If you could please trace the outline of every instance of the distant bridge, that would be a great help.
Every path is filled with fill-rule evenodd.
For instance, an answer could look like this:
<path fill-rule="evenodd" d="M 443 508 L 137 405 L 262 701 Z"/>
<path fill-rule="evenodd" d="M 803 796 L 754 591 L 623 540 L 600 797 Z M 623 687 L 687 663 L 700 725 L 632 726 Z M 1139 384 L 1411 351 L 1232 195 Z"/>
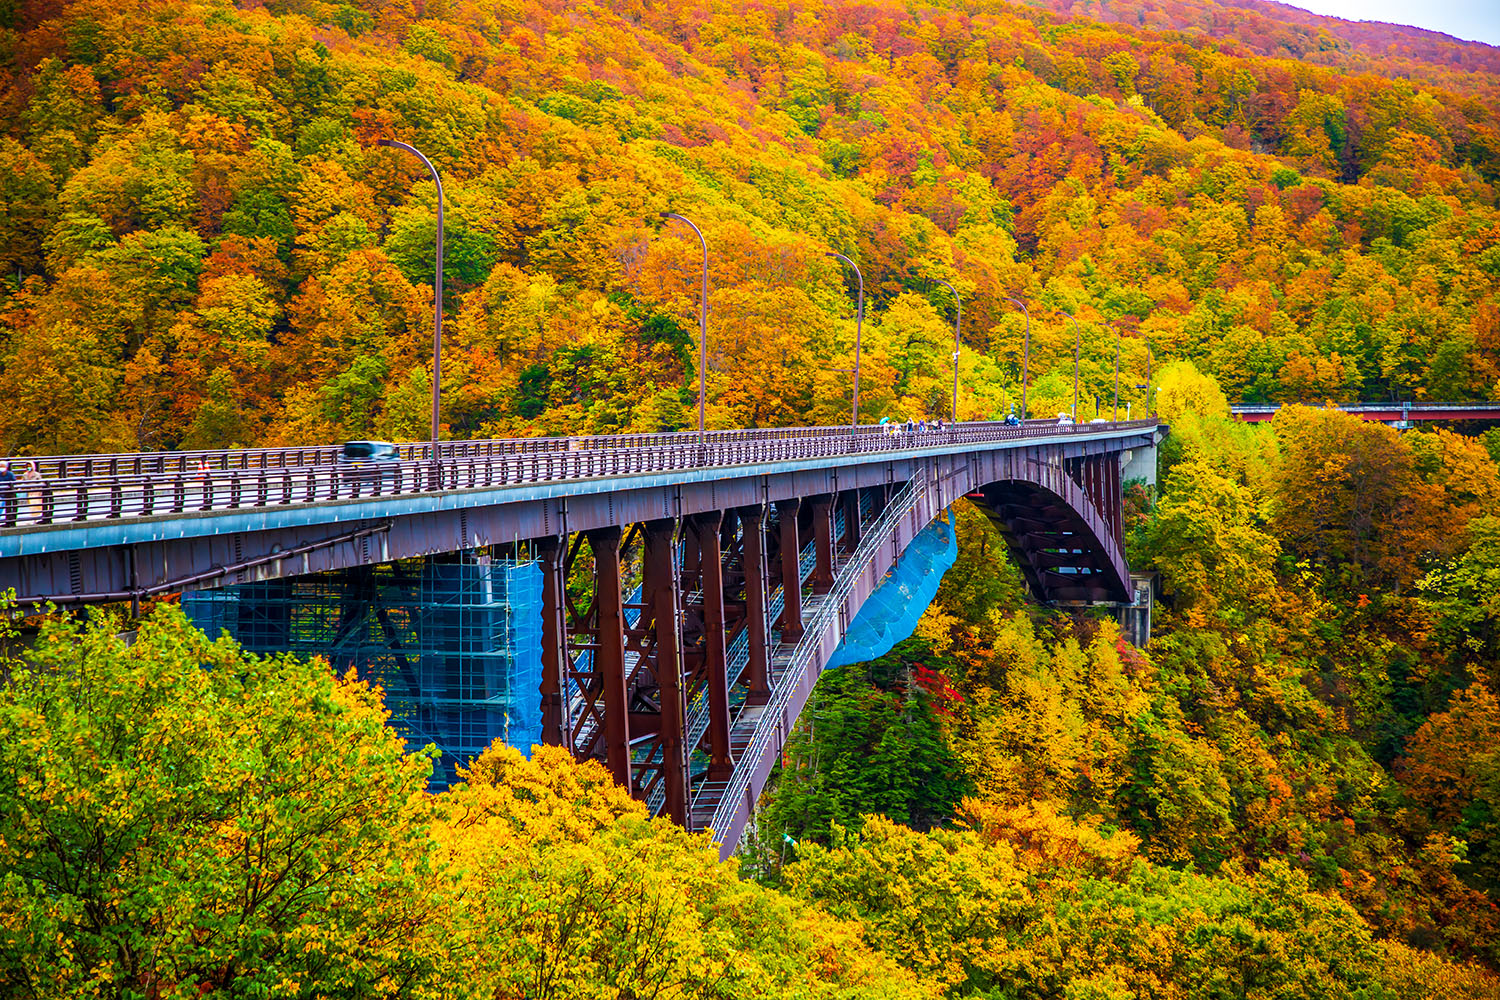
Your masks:
<path fill-rule="evenodd" d="M 1441 403 L 1413 402 L 1371 403 L 1342 404 L 1335 407 L 1343 412 L 1357 415 L 1366 420 L 1397 424 L 1418 421 L 1493 420 L 1500 421 L 1500 402 Z M 1283 404 L 1243 404 L 1230 407 L 1232 415 L 1246 422 L 1264 422 L 1273 419 Z"/>
<path fill-rule="evenodd" d="M 15 483 L 0 526 L 0 590 L 13 587 L 24 603 L 98 604 L 525 542 L 541 568 L 541 739 L 602 763 L 651 808 L 695 829 L 709 827 L 731 853 L 798 714 L 852 619 L 916 534 L 958 498 L 968 496 L 995 521 L 1037 600 L 1126 603 L 1130 584 L 1122 541 L 1122 482 L 1138 469 L 1150 474 L 1162 429 L 1155 420 L 1073 425 L 970 423 L 916 433 L 845 427 L 459 442 L 401 446 L 400 460 L 351 470 L 329 447 L 40 458 L 41 481 Z M 582 601 L 567 585 L 592 562 L 590 595 Z"/>

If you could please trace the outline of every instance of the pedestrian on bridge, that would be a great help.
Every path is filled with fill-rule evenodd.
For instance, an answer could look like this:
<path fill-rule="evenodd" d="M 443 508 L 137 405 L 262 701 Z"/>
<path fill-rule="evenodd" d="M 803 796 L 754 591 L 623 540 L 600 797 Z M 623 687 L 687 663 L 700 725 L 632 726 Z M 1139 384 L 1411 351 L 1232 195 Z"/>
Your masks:
<path fill-rule="evenodd" d="M 34 461 L 28 461 L 20 478 L 24 485 L 21 490 L 24 519 L 37 523 L 41 520 L 43 505 L 42 477 Z"/>
<path fill-rule="evenodd" d="M 0 468 L 0 526 L 12 526 L 16 520 L 16 477 L 11 468 L 10 462 L 6 462 Z"/>

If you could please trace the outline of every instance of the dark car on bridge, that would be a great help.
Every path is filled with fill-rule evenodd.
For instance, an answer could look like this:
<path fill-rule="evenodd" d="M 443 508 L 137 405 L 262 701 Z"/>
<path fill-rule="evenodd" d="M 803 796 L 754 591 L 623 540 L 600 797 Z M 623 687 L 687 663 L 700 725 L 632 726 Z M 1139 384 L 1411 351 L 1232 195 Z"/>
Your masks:
<path fill-rule="evenodd" d="M 393 444 L 388 442 L 363 440 L 344 442 L 339 457 L 340 477 L 346 481 L 361 483 L 376 483 L 383 487 L 399 484 L 401 470 L 399 449 Z"/>

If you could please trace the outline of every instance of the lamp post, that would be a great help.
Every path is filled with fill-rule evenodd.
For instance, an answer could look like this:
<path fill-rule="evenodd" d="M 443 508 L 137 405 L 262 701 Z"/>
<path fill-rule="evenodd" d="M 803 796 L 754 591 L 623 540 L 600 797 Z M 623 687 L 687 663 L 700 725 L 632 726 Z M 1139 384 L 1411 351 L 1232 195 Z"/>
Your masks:
<path fill-rule="evenodd" d="M 663 219 L 676 219 L 689 225 L 698 236 L 702 249 L 702 278 L 700 300 L 700 347 L 698 413 L 698 428 L 701 444 L 705 432 L 706 379 L 706 323 L 708 303 L 708 252 L 705 238 L 697 225 L 682 215 L 664 210 L 660 215 Z"/>
<path fill-rule="evenodd" d="M 1013 303 L 1021 308 L 1026 318 L 1026 328 L 1023 352 L 1023 363 L 1021 407 L 1022 411 L 1021 418 L 1023 423 L 1028 416 L 1027 403 L 1027 389 L 1029 374 L 1029 350 L 1030 326 L 1029 311 L 1024 302 L 1016 298 L 1006 297 L 1006 301 Z"/>
<path fill-rule="evenodd" d="M 962 312 L 962 304 L 960 295 L 950 283 L 942 279 L 935 279 L 941 284 L 948 288 L 955 298 L 957 312 L 955 321 L 954 346 L 952 355 L 954 368 L 952 417 L 954 424 L 958 423 L 957 414 L 959 383 L 959 376 L 958 365 L 960 350 L 960 335 Z"/>
<path fill-rule="evenodd" d="M 1119 329 L 1111 324 L 1105 324 L 1112 327 L 1116 333 L 1116 352 L 1114 372 L 1114 399 L 1112 420 L 1118 422 L 1119 376 L 1121 349 L 1121 333 Z"/>
<path fill-rule="evenodd" d="M 1075 317 L 1064 311 L 1059 310 L 1059 313 L 1071 321 L 1075 329 L 1075 372 L 1072 410 L 1075 423 L 1078 419 L 1079 373 L 1081 349 L 1081 331 Z"/>
<path fill-rule="evenodd" d="M 1147 354 L 1147 359 L 1145 395 L 1146 411 L 1148 417 L 1155 412 L 1151 405 L 1151 374 L 1153 361 L 1153 357 L 1148 338 L 1145 342 Z"/>
<path fill-rule="evenodd" d="M 439 173 L 428 157 L 411 145 L 397 140 L 383 138 L 376 141 L 377 145 L 402 149 L 416 156 L 426 167 L 431 175 L 437 190 L 437 224 L 435 270 L 434 330 L 433 350 L 431 420 L 431 458 L 435 469 L 438 458 L 440 403 L 441 351 L 443 312 L 444 196 Z"/>
<path fill-rule="evenodd" d="M 836 258 L 852 267 L 857 277 L 858 287 L 856 338 L 853 375 L 851 434 L 858 427 L 859 421 L 860 365 L 860 356 L 862 333 L 863 301 L 864 297 L 862 273 L 854 261 L 841 253 L 830 251 L 825 255 Z"/>

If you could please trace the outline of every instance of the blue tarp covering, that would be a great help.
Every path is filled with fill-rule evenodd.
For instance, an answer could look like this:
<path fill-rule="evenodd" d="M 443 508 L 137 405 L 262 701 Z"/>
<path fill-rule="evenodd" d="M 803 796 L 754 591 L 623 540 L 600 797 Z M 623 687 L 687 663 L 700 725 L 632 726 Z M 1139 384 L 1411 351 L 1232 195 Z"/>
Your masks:
<path fill-rule="evenodd" d="M 924 528 L 907 547 L 897 564 L 860 608 L 839 646 L 824 669 L 833 669 L 844 665 L 870 661 L 886 654 L 898 643 L 912 634 L 919 619 L 935 596 L 943 576 L 957 559 L 956 535 L 948 521 L 938 520 Z"/>
<path fill-rule="evenodd" d="M 507 687 L 512 701 L 508 743 L 529 755 L 532 746 L 541 742 L 541 705 L 540 701 L 542 629 L 543 577 L 539 563 L 534 561 L 507 565 L 505 571 L 507 600 L 511 630 L 508 644 L 513 656 L 513 672 Z"/>
<path fill-rule="evenodd" d="M 353 666 L 361 678 L 380 684 L 394 726 L 414 748 L 433 743 L 443 752 L 431 782 L 438 789 L 454 779 L 455 770 L 499 739 L 527 753 L 541 738 L 540 686 L 543 576 L 537 563 L 482 559 L 430 560 L 246 584 L 183 595 L 183 606 L 193 623 L 214 637 L 225 630 L 251 652 L 323 655 L 339 673 Z"/>

